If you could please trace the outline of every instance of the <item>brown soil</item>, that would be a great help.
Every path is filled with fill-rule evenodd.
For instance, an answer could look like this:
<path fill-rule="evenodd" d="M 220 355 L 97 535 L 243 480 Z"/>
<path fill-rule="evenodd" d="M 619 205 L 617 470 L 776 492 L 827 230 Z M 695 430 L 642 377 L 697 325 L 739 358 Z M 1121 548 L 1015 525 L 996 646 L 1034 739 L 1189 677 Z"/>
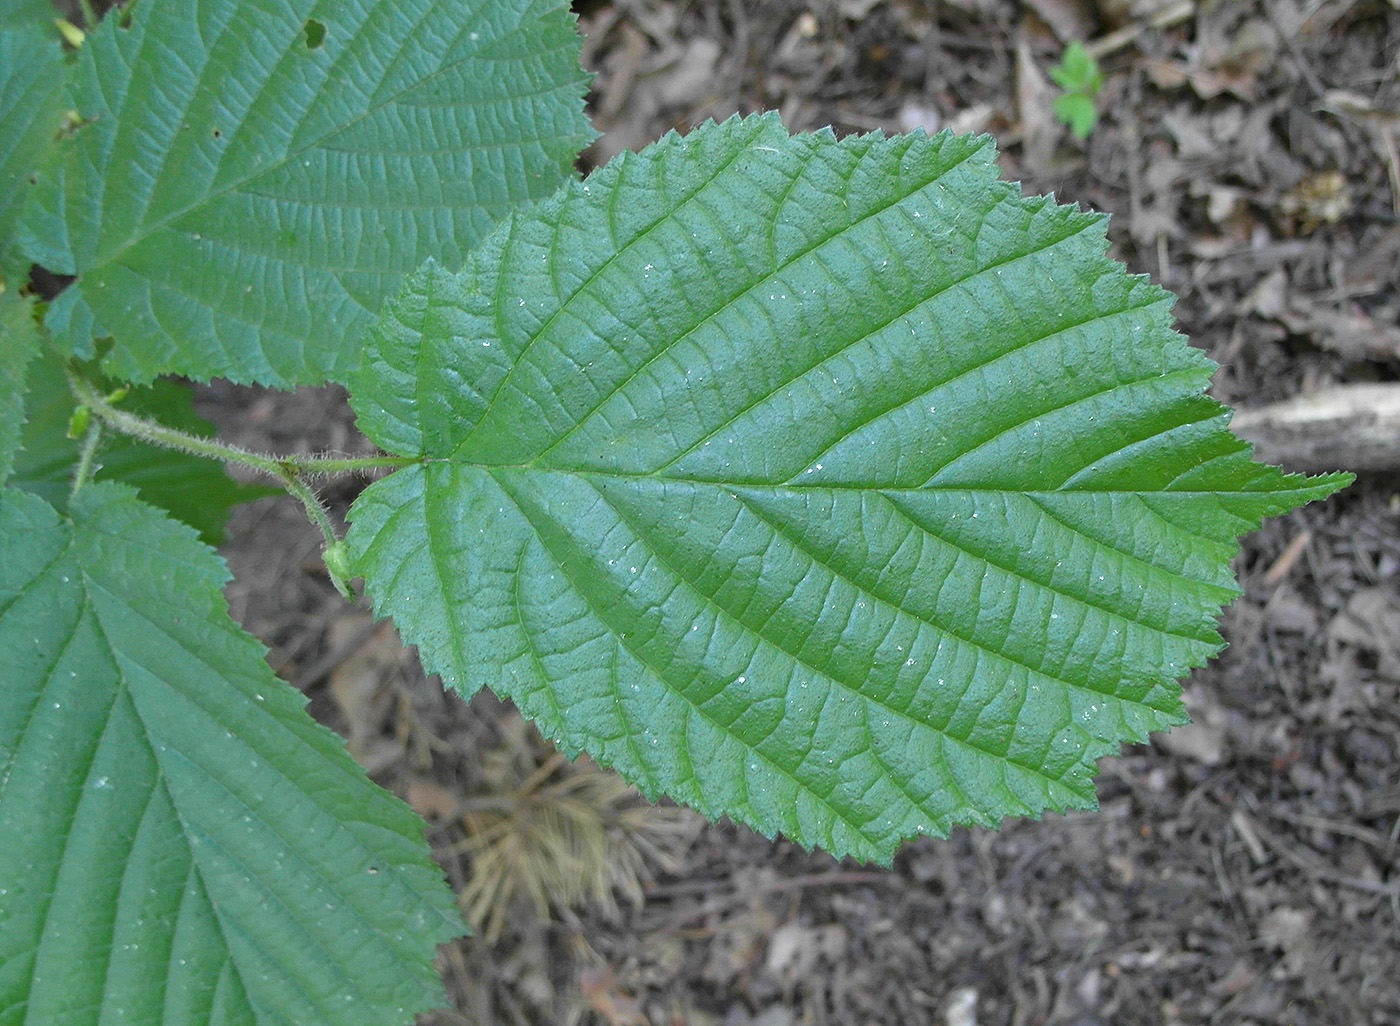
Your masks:
<path fill-rule="evenodd" d="M 425 1017 L 427 1023 L 785 1026 L 789 1024 L 1400 1024 L 1400 500 L 1395 475 L 1371 475 L 1335 499 L 1273 522 L 1247 540 L 1237 567 L 1245 593 L 1223 620 L 1230 649 L 1188 682 L 1197 724 L 1103 762 L 1099 811 L 909 843 L 889 871 L 849 864 L 674 811 L 639 812 L 636 801 L 574 779 L 595 770 L 560 766 L 502 703 L 482 694 L 468 708 L 423 677 L 411 655 L 333 592 L 319 567 L 318 540 L 290 501 L 264 500 L 238 511 L 225 551 L 238 577 L 229 592 L 234 614 L 270 645 L 274 667 L 311 695 L 313 711 L 345 733 L 374 776 L 428 815 L 441 860 L 461 889 L 481 866 L 506 888 L 530 852 L 489 848 L 565 793 L 588 793 L 603 877 L 573 882 L 575 905 L 496 898 L 495 937 L 445 948 L 442 963 L 458 1010 Z M 1245 408 L 1337 383 L 1394 382 L 1400 362 L 1400 10 L 1394 0 L 941 0 L 783 0 L 754 6 L 737 0 L 617 0 L 580 6 L 601 138 L 590 161 L 730 113 L 779 108 L 792 129 L 989 131 L 999 140 L 1006 177 L 1110 213 L 1115 255 L 1179 294 L 1180 329 L 1221 364 L 1215 394 Z M 355 451 L 362 446 L 338 390 L 304 390 L 290 396 L 213 386 L 201 401 L 229 438 L 262 448 Z M 1071 38 L 1098 42 L 1106 78 L 1097 127 L 1081 145 L 1053 120 L 1048 73 Z M 360 485 L 342 481 L 326 497 L 342 513 Z M 536 873 L 562 872 L 547 848 Z"/>

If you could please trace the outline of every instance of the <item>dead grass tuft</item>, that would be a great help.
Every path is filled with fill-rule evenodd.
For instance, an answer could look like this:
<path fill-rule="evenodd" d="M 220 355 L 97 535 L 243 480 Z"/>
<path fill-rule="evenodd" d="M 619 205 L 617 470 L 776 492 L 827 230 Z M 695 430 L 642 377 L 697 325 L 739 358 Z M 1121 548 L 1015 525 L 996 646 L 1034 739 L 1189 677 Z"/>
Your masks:
<path fill-rule="evenodd" d="M 549 918 L 553 910 L 591 906 L 613 919 L 619 911 L 618 897 L 638 906 L 655 870 L 671 870 L 697 830 L 698 817 L 684 809 L 652 806 L 612 771 L 604 769 L 585 756 L 572 763 L 513 711 L 501 724 L 502 745 L 482 755 L 482 769 L 491 797 L 471 800 L 462 819 L 468 836 L 459 846 L 472 857 L 468 883 L 458 901 L 474 928 L 489 941 L 495 941 L 525 905 L 541 918 Z"/>

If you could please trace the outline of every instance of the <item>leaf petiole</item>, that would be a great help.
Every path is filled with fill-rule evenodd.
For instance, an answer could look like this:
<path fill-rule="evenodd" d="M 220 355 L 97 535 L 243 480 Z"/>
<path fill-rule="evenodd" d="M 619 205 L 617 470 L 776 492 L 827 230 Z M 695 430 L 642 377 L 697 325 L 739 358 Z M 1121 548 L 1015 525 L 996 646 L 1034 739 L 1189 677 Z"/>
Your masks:
<path fill-rule="evenodd" d="M 105 425 L 120 433 L 141 439 L 155 445 L 176 449 L 197 456 L 251 468 L 286 484 L 290 475 L 352 473 L 380 469 L 393 469 L 411 465 L 421 461 L 413 457 L 379 456 L 355 457 L 328 457 L 300 454 L 281 455 L 257 453 L 224 442 L 178 430 L 118 408 L 78 371 L 71 366 L 65 370 L 70 387 L 81 406 L 87 408 Z"/>
<path fill-rule="evenodd" d="M 155 445 L 179 450 L 193 455 L 248 467 L 274 478 L 303 505 L 310 521 L 322 532 L 328 552 L 343 549 L 320 499 L 305 479 L 308 474 L 350 473 L 382 468 L 396 468 L 419 462 L 413 458 L 382 456 L 352 458 L 324 457 L 297 454 L 284 456 L 256 453 L 217 440 L 181 431 L 114 406 L 127 392 L 123 388 L 105 395 L 72 365 L 64 369 L 70 387 L 79 404 L 74 421 L 87 421 L 81 457 L 72 483 L 73 496 L 93 477 L 97 447 L 104 426 Z M 344 573 L 339 574 L 328 564 L 333 583 L 346 598 L 353 598 Z"/>
<path fill-rule="evenodd" d="M 320 529 L 325 541 L 325 565 L 332 582 L 343 597 L 350 601 L 354 600 L 345 569 L 344 546 L 338 537 L 326 511 L 315 491 L 311 489 L 296 469 L 288 467 L 284 469 L 280 477 L 285 488 L 302 503 L 310 520 Z M 339 561 L 330 557 L 332 553 L 340 554 Z"/>
<path fill-rule="evenodd" d="M 83 439 L 78 462 L 75 467 L 69 495 L 70 503 L 92 478 L 96 468 L 95 459 L 103 428 L 103 421 L 99 418 L 89 418 L 82 433 Z M 80 410 L 88 407 L 79 407 Z"/>

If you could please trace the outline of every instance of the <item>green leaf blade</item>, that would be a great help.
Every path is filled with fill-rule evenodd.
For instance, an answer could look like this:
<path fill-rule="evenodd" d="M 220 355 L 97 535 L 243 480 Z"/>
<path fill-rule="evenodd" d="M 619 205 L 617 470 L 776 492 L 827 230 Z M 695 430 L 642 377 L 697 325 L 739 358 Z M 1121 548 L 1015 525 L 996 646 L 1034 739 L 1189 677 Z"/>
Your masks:
<path fill-rule="evenodd" d="M 547 0 L 482 5 L 460 0 L 353 0 L 230 0 L 199 6 L 155 0 L 134 13 L 129 28 L 105 23 L 88 36 L 76 70 L 73 103 L 88 122 L 76 130 L 66 164 L 42 183 L 38 207 L 25 221 L 24 241 L 36 261 L 81 279 L 55 300 L 47 323 L 75 355 L 91 356 L 95 337 L 115 336 L 119 343 L 104 366 L 115 376 L 145 382 L 164 372 L 286 385 L 337 378 L 348 365 L 355 335 L 402 276 L 430 255 L 456 261 L 510 209 L 548 194 L 569 176 L 573 156 L 592 137 L 581 112 L 585 78 L 577 67 L 578 38 L 568 11 Z M 314 21 L 325 29 L 319 45 L 310 47 L 306 26 Z"/>
<path fill-rule="evenodd" d="M 57 12 L 50 0 L 0 0 L 0 31 L 45 26 L 51 26 L 53 21 L 57 16 Z"/>
<path fill-rule="evenodd" d="M 28 178 L 50 157 L 55 137 L 61 126 L 66 69 L 56 35 L 30 22 L 30 18 L 52 21 L 57 13 L 46 0 L 33 4 L 13 4 L 0 9 L 0 286 L 15 292 L 26 283 L 29 265 L 14 237 L 22 205 L 30 189 Z"/>
<path fill-rule="evenodd" d="M 303 698 L 270 675 L 257 644 L 229 620 L 219 589 L 226 575 L 220 562 L 182 528 L 116 485 L 89 485 L 74 499 L 71 524 L 34 496 L 8 489 L 0 500 L 5 573 L 0 581 L 0 638 L 17 657 L 0 702 L 0 826 L 8 841 L 0 882 L 7 896 L 0 934 L 0 1017 L 57 1023 L 326 1022 L 398 1024 L 444 999 L 430 963 L 434 944 L 452 937 L 451 895 L 429 860 L 416 816 L 366 780 L 335 737 L 305 716 Z"/>
<path fill-rule="evenodd" d="M 1091 97 L 1077 92 L 1057 96 L 1052 104 L 1053 111 L 1058 119 L 1071 130 L 1074 135 L 1081 140 L 1087 139 L 1097 122 L 1098 114 L 1095 102 Z"/>
<path fill-rule="evenodd" d="M 40 330 L 35 322 L 32 301 L 12 293 L 0 293 L 0 485 L 8 480 L 15 467 L 16 455 L 20 448 L 25 417 L 25 406 L 29 385 L 30 364 L 39 354 L 42 342 Z"/>
<path fill-rule="evenodd" d="M 392 614 L 431 667 L 467 694 L 484 683 L 508 695 L 569 750 L 586 749 L 645 788 L 836 853 L 886 860 L 902 837 L 1092 804 L 1094 759 L 1184 720 L 1176 679 L 1220 648 L 1213 618 L 1235 592 L 1228 568 L 1237 536 L 1267 516 L 1339 488 L 1344 476 L 1306 481 L 1251 464 L 1220 406 L 1202 395 L 1212 365 L 1170 330 L 1170 296 L 1106 259 L 1101 219 L 997 183 L 987 140 L 788 135 L 774 117 L 726 121 L 622 159 L 492 234 L 458 276 L 428 266 L 388 308 L 351 390 L 363 429 L 382 446 L 426 462 L 371 486 L 352 511 L 349 544 L 378 610 Z"/>

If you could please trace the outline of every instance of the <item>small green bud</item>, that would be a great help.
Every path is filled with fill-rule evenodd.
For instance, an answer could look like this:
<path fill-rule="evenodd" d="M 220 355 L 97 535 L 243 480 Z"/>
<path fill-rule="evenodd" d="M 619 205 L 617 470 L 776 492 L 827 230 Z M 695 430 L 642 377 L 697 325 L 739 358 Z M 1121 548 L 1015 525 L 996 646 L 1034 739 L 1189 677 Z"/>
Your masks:
<path fill-rule="evenodd" d="M 323 553 L 323 561 L 330 579 L 342 596 L 353 600 L 353 594 L 349 583 L 353 575 L 348 547 L 344 541 L 338 541 L 326 547 Z"/>
<path fill-rule="evenodd" d="M 75 49 L 81 48 L 85 39 L 85 32 L 66 19 L 58 18 L 53 21 L 67 45 Z"/>
<path fill-rule="evenodd" d="M 68 424 L 67 435 L 69 439 L 80 439 L 86 434 L 91 422 L 91 409 L 85 406 L 78 406 L 73 411 Z"/>

